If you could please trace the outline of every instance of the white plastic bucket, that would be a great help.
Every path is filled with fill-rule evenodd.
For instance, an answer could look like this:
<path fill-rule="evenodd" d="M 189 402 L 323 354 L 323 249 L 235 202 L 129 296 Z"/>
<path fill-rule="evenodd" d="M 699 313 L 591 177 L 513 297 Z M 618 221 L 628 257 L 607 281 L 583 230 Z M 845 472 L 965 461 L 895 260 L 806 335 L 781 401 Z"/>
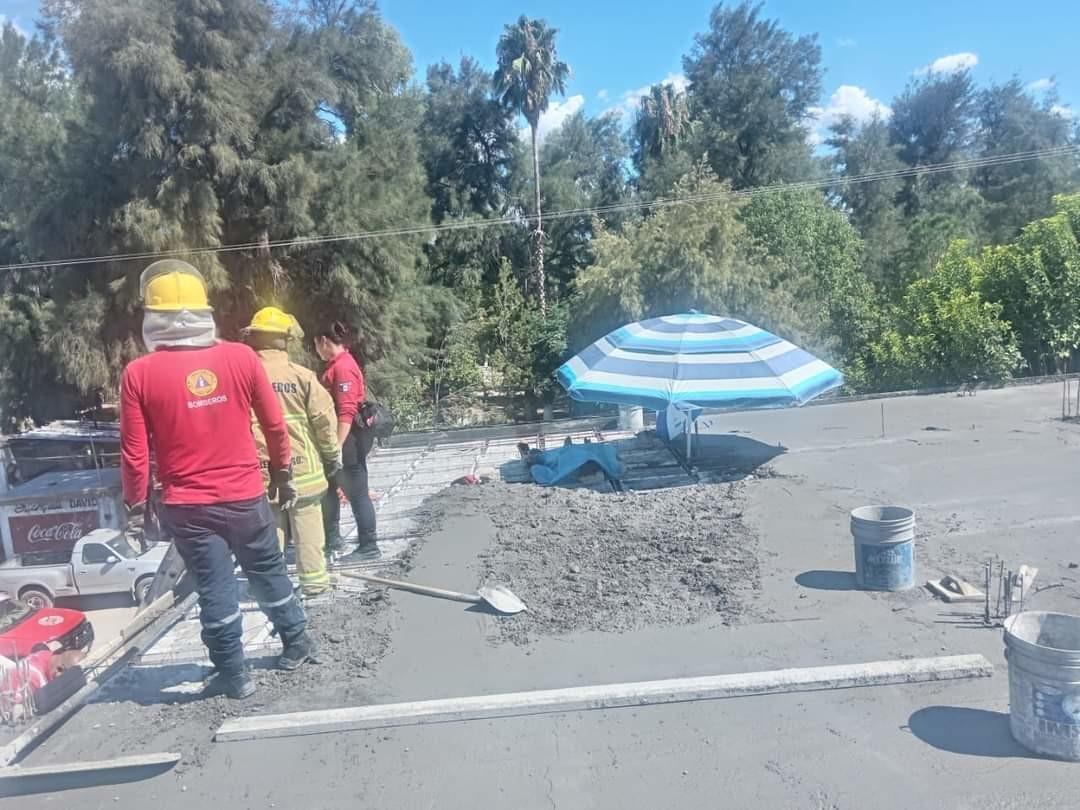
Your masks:
<path fill-rule="evenodd" d="M 1080 617 L 1061 613 L 1027 611 L 1008 618 L 1004 624 L 1004 639 L 1008 664 L 1010 703 L 1010 727 L 1013 737 L 1026 748 L 1036 753 L 1066 760 L 1080 761 Z"/>
<path fill-rule="evenodd" d="M 644 415 L 643 408 L 639 406 L 619 406 L 619 413 L 618 424 L 620 429 L 637 433 L 644 429 Z"/>

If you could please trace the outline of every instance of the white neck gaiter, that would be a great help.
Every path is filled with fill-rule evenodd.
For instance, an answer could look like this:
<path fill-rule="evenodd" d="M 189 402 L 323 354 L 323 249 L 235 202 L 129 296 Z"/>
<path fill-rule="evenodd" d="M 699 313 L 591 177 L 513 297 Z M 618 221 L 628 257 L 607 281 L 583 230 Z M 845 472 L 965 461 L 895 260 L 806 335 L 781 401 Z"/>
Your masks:
<path fill-rule="evenodd" d="M 144 342 L 148 350 L 153 351 L 160 347 L 175 346 L 208 347 L 216 343 L 216 327 L 211 310 L 193 311 L 189 310 L 169 311 L 160 311 L 146 310 L 143 317 L 142 332 Z"/>

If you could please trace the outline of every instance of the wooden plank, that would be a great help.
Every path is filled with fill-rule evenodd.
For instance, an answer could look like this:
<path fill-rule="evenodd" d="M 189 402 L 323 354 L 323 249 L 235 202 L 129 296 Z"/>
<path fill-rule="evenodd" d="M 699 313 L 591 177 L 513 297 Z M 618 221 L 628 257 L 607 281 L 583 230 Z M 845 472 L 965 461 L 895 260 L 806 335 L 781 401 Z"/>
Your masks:
<path fill-rule="evenodd" d="M 952 656 L 802 668 L 500 694 L 235 718 L 225 721 L 215 735 L 215 741 L 224 742 L 446 722 L 684 702 L 781 693 L 898 684 L 990 676 L 994 668 L 983 655 Z"/>
<path fill-rule="evenodd" d="M 170 769 L 182 759 L 179 753 L 169 752 L 123 756 L 108 760 L 53 764 L 31 767 L 14 766 L 0 769 L 0 797 L 22 795 L 129 782 L 152 777 Z"/>

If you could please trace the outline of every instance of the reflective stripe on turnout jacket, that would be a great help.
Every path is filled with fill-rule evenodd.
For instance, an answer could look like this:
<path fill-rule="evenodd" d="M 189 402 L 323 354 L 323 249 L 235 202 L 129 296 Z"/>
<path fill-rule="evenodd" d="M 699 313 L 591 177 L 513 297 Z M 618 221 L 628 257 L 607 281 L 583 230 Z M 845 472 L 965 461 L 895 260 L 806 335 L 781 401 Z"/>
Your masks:
<path fill-rule="evenodd" d="M 317 496 L 326 491 L 328 485 L 323 472 L 323 464 L 337 458 L 336 418 L 333 401 L 312 370 L 289 361 L 287 353 L 281 350 L 268 349 L 257 351 L 282 408 L 291 443 L 293 463 L 293 480 L 301 497 Z M 269 484 L 267 446 L 254 419 L 252 425 L 265 482 Z"/>

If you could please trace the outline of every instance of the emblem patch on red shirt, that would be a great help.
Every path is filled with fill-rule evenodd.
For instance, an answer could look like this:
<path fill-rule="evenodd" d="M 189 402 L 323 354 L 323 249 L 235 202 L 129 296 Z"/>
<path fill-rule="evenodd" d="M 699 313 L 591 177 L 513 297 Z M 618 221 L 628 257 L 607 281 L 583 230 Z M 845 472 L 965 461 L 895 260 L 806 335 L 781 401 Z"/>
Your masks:
<path fill-rule="evenodd" d="M 348 382 L 339 382 L 338 385 L 340 391 L 344 392 L 348 392 L 352 384 Z"/>
<path fill-rule="evenodd" d="M 190 373 L 186 379 L 186 385 L 189 391 L 193 394 L 200 397 L 205 397 L 211 394 L 217 389 L 218 383 L 218 378 L 213 372 L 207 369 L 199 369 Z"/>

